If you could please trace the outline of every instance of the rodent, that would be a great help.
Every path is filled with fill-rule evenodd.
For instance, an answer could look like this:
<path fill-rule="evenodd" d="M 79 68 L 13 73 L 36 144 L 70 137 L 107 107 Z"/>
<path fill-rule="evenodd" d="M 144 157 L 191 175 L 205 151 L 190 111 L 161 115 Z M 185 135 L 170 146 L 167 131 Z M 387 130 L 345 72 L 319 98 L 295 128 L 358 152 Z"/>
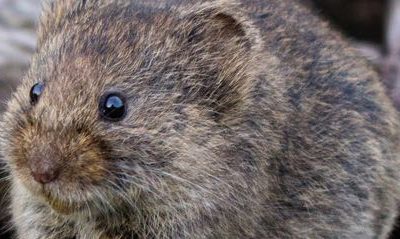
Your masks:
<path fill-rule="evenodd" d="M 391 102 L 385 95 L 377 75 L 365 61 L 353 51 L 341 36 L 299 4 L 289 0 L 197 1 L 160 0 L 116 1 L 106 0 L 48 1 L 41 19 L 37 52 L 33 58 L 31 68 L 10 101 L 1 126 L 1 151 L 12 179 L 11 210 L 18 238 L 30 239 L 75 238 L 345 238 L 353 239 L 387 238 L 396 217 L 399 198 L 399 118 Z"/>

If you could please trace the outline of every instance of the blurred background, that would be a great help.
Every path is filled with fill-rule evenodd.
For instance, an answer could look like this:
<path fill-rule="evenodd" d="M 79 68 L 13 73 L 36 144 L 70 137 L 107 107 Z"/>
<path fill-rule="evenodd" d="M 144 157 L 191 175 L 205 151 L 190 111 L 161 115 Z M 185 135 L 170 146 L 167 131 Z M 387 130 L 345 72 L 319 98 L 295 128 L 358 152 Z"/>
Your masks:
<path fill-rule="evenodd" d="M 0 112 L 4 110 L 4 103 L 22 76 L 29 64 L 30 57 L 34 50 L 35 46 L 35 27 L 41 7 L 40 0 L 0 0 L 0 103 Z"/>
<path fill-rule="evenodd" d="M 387 89 L 387 93 L 400 110 L 400 0 L 292 0 L 301 2 L 323 17 L 331 22 L 334 27 L 345 34 L 351 41 L 354 47 L 373 63 L 374 67 L 381 75 L 382 80 Z M 35 48 L 35 29 L 41 9 L 41 0 L 0 0 L 0 117 L 5 108 L 5 103 L 16 86 L 23 76 L 29 65 L 30 58 Z M 6 223 L 1 224 L 1 218 L 6 218 L 2 221 L 7 221 L 4 211 L 6 198 L 5 193 L 7 186 L 5 182 L 0 180 L 0 215 L 0 232 L 5 230 L 1 229 Z M 0 238 L 9 238 L 4 233 Z"/>

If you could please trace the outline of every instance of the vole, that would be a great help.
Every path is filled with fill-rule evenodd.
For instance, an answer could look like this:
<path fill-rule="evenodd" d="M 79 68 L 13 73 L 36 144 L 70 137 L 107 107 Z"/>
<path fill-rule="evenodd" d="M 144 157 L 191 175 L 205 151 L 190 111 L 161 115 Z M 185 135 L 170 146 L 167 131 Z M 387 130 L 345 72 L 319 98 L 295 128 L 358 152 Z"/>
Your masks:
<path fill-rule="evenodd" d="M 386 238 L 395 220 L 399 198 L 399 118 L 372 68 L 329 26 L 300 5 L 290 0 L 193 1 L 165 0 L 60 0 L 48 2 L 42 15 L 37 49 L 30 70 L 10 101 L 1 125 L 1 150 L 12 180 L 11 209 L 18 239 L 98 238 L 347 238 L 351 239 Z"/>

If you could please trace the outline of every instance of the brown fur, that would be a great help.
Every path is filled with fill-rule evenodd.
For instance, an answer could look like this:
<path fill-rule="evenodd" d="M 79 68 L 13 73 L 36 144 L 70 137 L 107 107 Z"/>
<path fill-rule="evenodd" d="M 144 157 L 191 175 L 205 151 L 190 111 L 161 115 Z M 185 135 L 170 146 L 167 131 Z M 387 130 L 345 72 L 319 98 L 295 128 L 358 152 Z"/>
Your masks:
<path fill-rule="evenodd" d="M 10 102 L 2 124 L 1 148 L 12 178 L 12 211 L 19 238 L 345 238 L 385 238 L 392 227 L 399 197 L 398 117 L 384 94 L 375 74 L 348 46 L 339 36 L 306 10 L 289 0 L 254 0 L 205 2 L 172 0 L 106 1 L 84 1 L 60 0 L 49 4 L 43 15 L 39 32 L 39 45 L 30 71 Z M 106 91 L 118 91 L 126 97 L 129 106 L 126 118 L 119 122 L 106 122 L 98 116 L 99 99 Z M 57 181 L 42 185 L 32 180 L 31 167 L 53 167 L 61 172 Z M 36 106 L 29 104 L 29 90 L 37 82 L 45 82 L 45 89 Z"/>

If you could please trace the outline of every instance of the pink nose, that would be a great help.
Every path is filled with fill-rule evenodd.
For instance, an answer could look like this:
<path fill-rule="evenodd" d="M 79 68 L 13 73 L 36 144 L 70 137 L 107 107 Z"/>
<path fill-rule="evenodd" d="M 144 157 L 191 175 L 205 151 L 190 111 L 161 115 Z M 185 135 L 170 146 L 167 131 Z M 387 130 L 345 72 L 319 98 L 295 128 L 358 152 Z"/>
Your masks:
<path fill-rule="evenodd" d="M 43 172 L 38 172 L 32 171 L 31 173 L 35 181 L 36 181 L 42 184 L 46 184 L 55 181 L 58 177 L 58 172 L 54 170 L 49 170 L 51 171 Z"/>
<path fill-rule="evenodd" d="M 43 184 L 47 184 L 56 180 L 59 176 L 61 169 L 57 161 L 57 157 L 53 156 L 54 154 L 49 153 L 47 157 L 43 154 L 34 152 L 28 161 L 29 162 L 29 166 L 33 179 L 39 183 Z"/>

